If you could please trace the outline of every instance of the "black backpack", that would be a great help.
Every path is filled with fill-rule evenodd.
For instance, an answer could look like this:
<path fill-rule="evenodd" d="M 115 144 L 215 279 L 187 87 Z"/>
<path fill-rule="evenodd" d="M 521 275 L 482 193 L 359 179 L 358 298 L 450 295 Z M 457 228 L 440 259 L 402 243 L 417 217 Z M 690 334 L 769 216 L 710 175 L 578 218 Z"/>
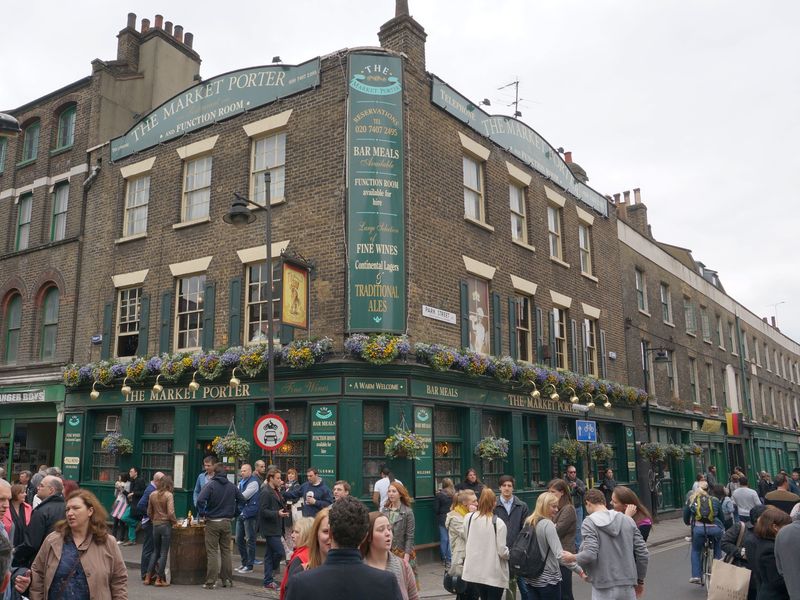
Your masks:
<path fill-rule="evenodd" d="M 544 570 L 550 551 L 550 547 L 543 558 L 538 542 L 535 528 L 529 525 L 525 525 L 513 544 L 509 554 L 509 563 L 510 573 L 512 577 L 523 577 L 527 579 L 535 579 L 539 577 Z"/>

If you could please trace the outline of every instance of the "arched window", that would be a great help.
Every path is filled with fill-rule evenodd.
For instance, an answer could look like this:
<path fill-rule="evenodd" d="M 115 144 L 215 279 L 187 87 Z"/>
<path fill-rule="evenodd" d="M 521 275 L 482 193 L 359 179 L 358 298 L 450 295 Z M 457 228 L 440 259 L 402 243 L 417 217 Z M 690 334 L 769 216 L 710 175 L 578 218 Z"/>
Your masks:
<path fill-rule="evenodd" d="M 58 322 L 59 302 L 59 291 L 57 287 L 52 287 L 46 291 L 42 307 L 42 325 L 41 348 L 41 360 L 50 360 L 55 358 Z"/>
<path fill-rule="evenodd" d="M 21 161 L 24 162 L 36 159 L 38 155 L 38 150 L 40 127 L 40 122 L 37 118 L 25 127 L 23 133 L 23 148 Z"/>
<path fill-rule="evenodd" d="M 74 139 L 74 133 L 76 117 L 76 106 L 73 104 L 61 111 L 58 122 L 58 129 L 56 145 L 56 149 L 65 148 L 73 145 Z"/>
<path fill-rule="evenodd" d="M 4 362 L 7 364 L 13 364 L 17 363 L 21 324 L 22 299 L 20 294 L 15 293 L 8 302 L 5 315 L 5 351 Z"/>

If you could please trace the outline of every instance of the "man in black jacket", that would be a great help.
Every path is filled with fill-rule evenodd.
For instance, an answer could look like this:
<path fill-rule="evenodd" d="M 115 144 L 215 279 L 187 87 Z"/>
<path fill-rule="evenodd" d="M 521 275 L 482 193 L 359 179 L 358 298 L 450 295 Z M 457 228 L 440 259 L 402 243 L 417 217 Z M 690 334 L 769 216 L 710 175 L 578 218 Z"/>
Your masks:
<path fill-rule="evenodd" d="M 63 496 L 63 485 L 61 480 L 57 477 L 49 475 L 42 479 L 37 488 L 37 496 L 41 499 L 41 503 L 32 511 L 29 525 L 26 530 L 26 542 L 34 552 L 31 561 L 41 547 L 44 540 L 53 530 L 56 523 L 61 520 L 65 519 L 65 502 Z"/>
<path fill-rule="evenodd" d="M 274 579 L 274 572 L 279 569 L 281 559 L 285 557 L 285 553 L 282 542 L 282 537 L 284 533 L 284 520 L 289 514 L 280 491 L 282 485 L 281 472 L 274 466 L 269 468 L 266 474 L 266 482 L 261 488 L 259 500 L 259 523 L 258 530 L 265 538 L 264 574 L 263 583 L 264 588 L 270 590 L 277 590 L 278 586 Z"/>
<path fill-rule="evenodd" d="M 528 515 L 528 506 L 513 494 L 515 481 L 512 475 L 502 475 L 499 479 L 500 494 L 495 505 L 494 514 L 506 524 L 507 539 L 506 544 L 509 549 L 512 547 L 521 530 Z M 512 598 L 516 598 L 516 582 L 514 577 L 509 577 L 509 590 Z M 524 582 L 520 581 L 520 587 L 524 589 L 521 593 L 523 598 L 527 598 L 527 592 L 524 588 Z"/>
<path fill-rule="evenodd" d="M 226 478 L 225 466 L 221 463 L 214 465 L 214 475 L 199 492 L 197 503 L 200 517 L 205 518 L 205 542 L 207 557 L 207 573 L 204 589 L 215 589 L 218 576 L 222 581 L 222 587 L 232 587 L 231 530 L 231 522 L 236 513 L 237 502 L 243 506 L 246 501 L 237 487 Z"/>
<path fill-rule="evenodd" d="M 317 568 L 299 573 L 293 577 L 285 600 L 304 600 L 323 596 L 328 600 L 372 600 L 376 598 L 383 600 L 398 600 L 402 598 L 396 577 L 389 571 L 375 569 L 364 564 L 358 548 L 369 530 L 369 521 L 368 510 L 359 500 L 349 496 L 340 499 L 330 507 L 329 521 L 331 548 L 324 564 Z"/>

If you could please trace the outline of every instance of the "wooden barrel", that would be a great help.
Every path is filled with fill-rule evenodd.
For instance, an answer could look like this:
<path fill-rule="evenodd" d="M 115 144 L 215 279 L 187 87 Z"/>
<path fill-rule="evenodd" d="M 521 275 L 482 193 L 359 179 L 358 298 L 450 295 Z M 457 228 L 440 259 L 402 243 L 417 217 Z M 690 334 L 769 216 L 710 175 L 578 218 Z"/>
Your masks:
<path fill-rule="evenodd" d="M 207 569 L 207 558 L 204 538 L 205 526 L 201 524 L 190 527 L 173 527 L 170 549 L 170 561 L 171 583 L 181 585 L 198 585 L 204 583 Z"/>

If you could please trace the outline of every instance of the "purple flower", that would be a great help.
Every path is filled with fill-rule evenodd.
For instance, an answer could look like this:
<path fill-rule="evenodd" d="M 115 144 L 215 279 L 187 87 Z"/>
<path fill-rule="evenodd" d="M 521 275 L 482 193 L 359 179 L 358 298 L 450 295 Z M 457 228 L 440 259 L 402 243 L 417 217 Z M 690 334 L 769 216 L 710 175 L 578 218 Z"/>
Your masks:
<path fill-rule="evenodd" d="M 112 377 L 116 378 L 120 378 L 126 376 L 127 365 L 118 363 L 111 366 L 110 370 Z"/>
<path fill-rule="evenodd" d="M 81 382 L 87 381 L 91 381 L 93 377 L 92 373 L 93 369 L 90 365 L 85 365 L 80 368 L 78 372 L 79 380 Z"/>
<path fill-rule="evenodd" d="M 243 351 L 242 347 L 237 346 L 229 348 L 223 353 L 220 360 L 224 368 L 231 368 L 236 367 L 239 363 L 241 355 Z"/>
<path fill-rule="evenodd" d="M 162 363 L 162 359 L 157 356 L 153 356 L 147 361 L 146 366 L 147 371 L 152 375 L 156 375 L 161 372 Z"/>

